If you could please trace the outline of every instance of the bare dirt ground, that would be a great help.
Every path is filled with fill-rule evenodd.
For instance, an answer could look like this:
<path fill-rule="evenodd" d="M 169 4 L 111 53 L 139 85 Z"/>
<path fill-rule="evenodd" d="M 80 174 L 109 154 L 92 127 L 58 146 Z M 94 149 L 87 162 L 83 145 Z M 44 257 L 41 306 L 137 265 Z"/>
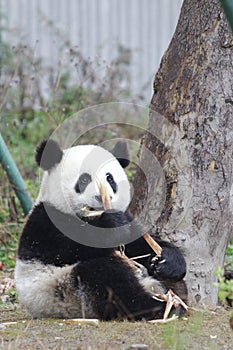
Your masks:
<path fill-rule="evenodd" d="M 230 326 L 229 321 L 231 311 L 220 307 L 213 310 L 191 311 L 187 317 L 165 324 L 151 324 L 147 322 L 100 322 L 99 326 L 87 325 L 67 324 L 60 319 L 33 320 L 23 308 L 17 304 L 0 305 L 0 349 L 9 349 L 14 350 L 22 349 L 27 350 L 36 349 L 69 350 L 67 349 L 84 350 L 123 350 L 130 349 L 133 344 L 146 344 L 150 350 L 167 350 L 174 349 L 185 350 L 189 349 L 202 350 L 206 349 L 225 350 L 229 350 L 233 349 L 233 331 Z"/>

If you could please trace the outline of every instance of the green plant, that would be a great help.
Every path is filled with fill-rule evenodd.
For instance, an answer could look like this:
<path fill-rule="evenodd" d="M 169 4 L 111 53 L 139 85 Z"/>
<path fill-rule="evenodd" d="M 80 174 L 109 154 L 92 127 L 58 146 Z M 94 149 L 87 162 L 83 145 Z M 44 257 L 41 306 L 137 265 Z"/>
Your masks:
<path fill-rule="evenodd" d="M 225 265 L 226 269 L 233 270 L 233 239 L 232 239 L 226 250 Z"/>
<path fill-rule="evenodd" d="M 219 292 L 218 294 L 219 300 L 225 304 L 230 304 L 232 307 L 233 303 L 233 279 L 229 279 L 228 281 L 224 275 L 224 271 L 223 269 L 219 267 L 216 271 L 215 274 L 217 276 L 218 280 L 214 285 L 219 288 Z"/>
<path fill-rule="evenodd" d="M 5 304 L 7 302 L 14 303 L 18 301 L 18 297 L 15 289 L 13 288 L 15 287 L 10 287 L 12 288 L 8 289 L 4 295 L 0 297 L 0 304 Z"/>

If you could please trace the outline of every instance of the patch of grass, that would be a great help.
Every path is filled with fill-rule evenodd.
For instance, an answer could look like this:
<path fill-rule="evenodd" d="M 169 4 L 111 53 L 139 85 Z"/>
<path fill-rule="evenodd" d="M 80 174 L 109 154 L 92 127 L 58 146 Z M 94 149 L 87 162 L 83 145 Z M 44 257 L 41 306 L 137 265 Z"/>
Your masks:
<path fill-rule="evenodd" d="M 188 320 L 184 319 L 177 320 L 171 323 L 159 325 L 142 322 L 100 322 L 99 327 L 87 326 L 88 325 L 67 324 L 62 321 L 57 319 L 37 320 L 32 320 L 23 308 L 10 308 L 6 306 L 0 306 L 0 322 L 15 321 L 18 323 L 7 326 L 5 330 L 0 331 L 0 344 L 3 344 L 2 349 L 49 349 L 53 350 L 57 349 L 62 350 L 66 349 L 93 350 L 128 350 L 132 344 L 146 344 L 150 350 L 168 350 L 173 349 L 186 350 L 215 349 L 228 350 L 232 348 L 232 331 L 229 325 L 229 317 L 224 308 L 219 308 L 215 310 L 206 310 L 202 312 L 194 311 L 190 314 Z"/>
<path fill-rule="evenodd" d="M 198 312 L 192 314 L 192 317 L 185 321 L 176 322 L 175 324 L 168 323 L 162 330 L 162 337 L 166 346 L 166 349 L 171 350 L 179 350 L 194 349 L 193 345 L 195 337 L 200 333 L 204 318 L 204 313 Z"/>
<path fill-rule="evenodd" d="M 214 311 L 210 311 L 207 309 L 204 311 L 192 311 L 186 322 L 181 320 L 175 324 L 169 323 L 164 326 L 162 330 L 162 337 L 166 350 L 185 350 L 190 349 L 194 350 L 207 349 L 213 350 L 226 349 L 233 344 L 231 339 L 232 335 L 230 330 L 229 317 L 224 309 L 219 308 Z M 225 334 L 222 334 L 224 329 Z"/>

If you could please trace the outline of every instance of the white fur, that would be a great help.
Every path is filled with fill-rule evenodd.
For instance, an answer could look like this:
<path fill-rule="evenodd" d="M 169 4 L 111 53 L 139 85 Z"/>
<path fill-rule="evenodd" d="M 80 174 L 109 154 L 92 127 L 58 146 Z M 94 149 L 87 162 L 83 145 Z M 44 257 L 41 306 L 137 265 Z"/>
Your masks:
<path fill-rule="evenodd" d="M 20 300 L 34 318 L 47 317 L 78 318 L 81 317 L 96 317 L 88 299 L 88 291 L 82 286 L 74 288 L 71 283 L 70 274 L 74 265 L 63 267 L 58 267 L 51 265 L 47 265 L 37 262 L 27 262 L 17 259 L 15 271 L 15 279 L 17 292 Z"/>
<path fill-rule="evenodd" d="M 58 209 L 67 214 L 76 215 L 81 208 L 86 205 L 95 208 L 100 208 L 100 203 L 96 200 L 95 196 L 99 195 L 98 182 L 105 181 L 107 173 L 111 173 L 113 176 L 118 188 L 115 194 L 107 181 L 106 184 L 109 193 L 113 200 L 111 200 L 113 209 L 125 211 L 129 205 L 130 199 L 130 186 L 125 172 L 117 160 L 112 154 L 101 147 L 90 145 L 72 147 L 64 151 L 61 162 L 48 171 L 45 171 L 42 181 L 40 192 L 37 200 L 37 204 L 42 201 L 52 204 Z M 87 173 L 91 175 L 92 181 L 82 194 L 76 193 L 74 188 L 79 176 L 83 173 Z"/>
<path fill-rule="evenodd" d="M 142 277 L 144 278 L 139 278 L 139 281 L 140 283 L 146 291 L 153 295 L 159 294 L 163 294 L 167 292 L 159 281 L 151 277 Z"/>
<path fill-rule="evenodd" d="M 158 294 L 162 294 L 166 292 L 166 291 L 162 285 L 159 281 L 149 276 L 148 273 L 147 269 L 144 266 L 137 262 L 136 264 L 134 261 L 135 267 L 136 275 L 140 283 L 146 291 L 153 295 Z"/>

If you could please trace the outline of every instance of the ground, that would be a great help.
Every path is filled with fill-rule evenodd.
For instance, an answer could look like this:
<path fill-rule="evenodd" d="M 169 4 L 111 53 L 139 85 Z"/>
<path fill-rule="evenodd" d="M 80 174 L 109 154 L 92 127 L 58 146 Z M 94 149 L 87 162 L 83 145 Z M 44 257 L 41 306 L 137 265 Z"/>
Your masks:
<path fill-rule="evenodd" d="M 192 310 L 185 318 L 166 324 L 151 324 L 147 322 L 100 322 L 99 326 L 87 325 L 67 324 L 61 320 L 57 319 L 37 320 L 31 319 L 27 312 L 18 304 L 12 304 L 8 303 L 0 306 L 0 349 L 23 350 L 39 349 L 66 350 L 70 349 L 83 350 L 123 350 L 130 349 L 132 344 L 146 344 L 149 350 L 168 350 L 172 349 L 187 350 L 187 349 L 198 350 L 210 349 L 217 350 L 228 350 L 233 349 L 233 332 L 229 323 L 230 315 L 230 311 L 222 307 L 218 307 L 212 310 L 208 309 L 200 311 Z M 6 324 L 6 322 L 12 322 L 12 324 Z"/>
<path fill-rule="evenodd" d="M 6 280 L 12 282 L 15 260 L 15 253 L 21 225 L 8 223 L 1 226 L 0 249 L 0 350 L 41 350 L 112 350 L 129 350 L 132 344 L 146 344 L 149 350 L 228 350 L 233 349 L 233 324 L 231 329 L 229 321 L 233 314 L 233 308 L 218 307 L 213 309 L 205 309 L 195 306 L 196 311 L 190 310 L 188 315 L 183 318 L 167 324 L 152 324 L 145 322 L 99 322 L 99 327 L 86 325 L 68 324 L 59 319 L 39 320 L 33 320 L 27 312 L 18 302 L 14 287 L 10 283 L 6 289 Z M 233 265 L 233 243 L 228 247 L 226 265 L 232 269 Z M 232 300 L 232 285 L 226 295 Z M 222 292 L 226 292 L 226 285 L 223 284 Z"/>

